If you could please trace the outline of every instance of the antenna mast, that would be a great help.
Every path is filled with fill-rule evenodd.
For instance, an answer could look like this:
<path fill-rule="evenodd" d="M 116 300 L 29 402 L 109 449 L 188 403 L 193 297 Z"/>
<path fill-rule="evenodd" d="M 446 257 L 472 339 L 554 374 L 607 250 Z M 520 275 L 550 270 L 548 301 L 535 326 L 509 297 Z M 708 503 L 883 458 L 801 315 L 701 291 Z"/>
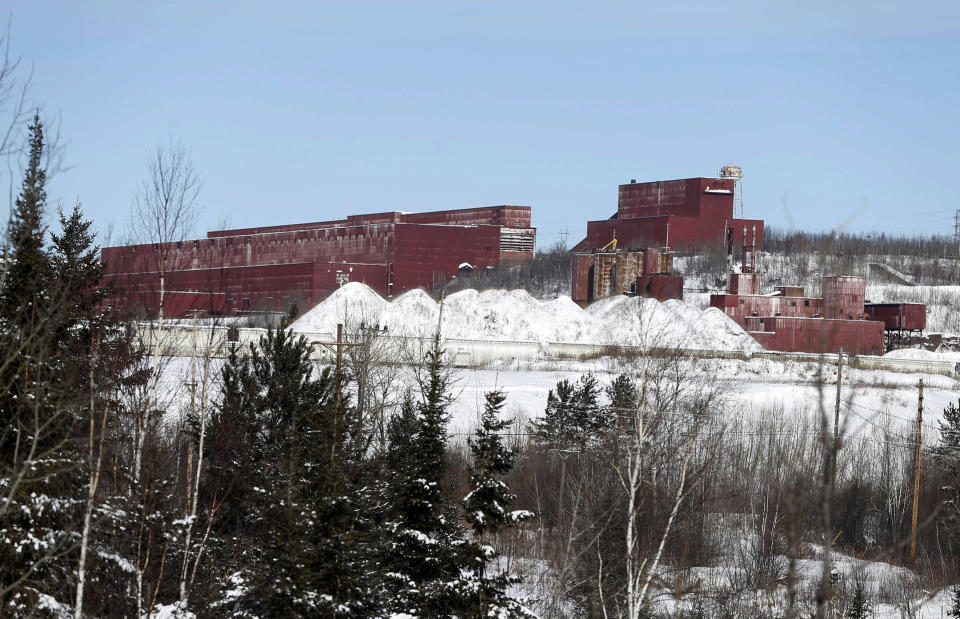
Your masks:
<path fill-rule="evenodd" d="M 740 219 L 744 218 L 743 192 L 742 185 L 742 168 L 734 164 L 729 164 L 722 167 L 719 171 L 719 178 L 734 181 L 734 212 L 736 209 L 737 201 L 739 202 L 740 212 Z"/>

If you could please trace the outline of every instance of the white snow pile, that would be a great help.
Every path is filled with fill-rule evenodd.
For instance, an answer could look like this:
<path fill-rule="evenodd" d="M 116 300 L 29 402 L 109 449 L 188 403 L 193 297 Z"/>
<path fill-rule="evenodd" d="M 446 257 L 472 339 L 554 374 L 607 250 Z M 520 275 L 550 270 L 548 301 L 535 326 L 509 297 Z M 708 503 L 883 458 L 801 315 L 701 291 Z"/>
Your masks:
<path fill-rule="evenodd" d="M 566 295 L 550 300 L 539 300 L 522 290 L 465 290 L 447 296 L 443 306 L 442 332 L 445 338 L 499 341 L 522 341 L 665 347 L 754 351 L 762 349 L 759 344 L 723 312 L 715 308 L 703 310 L 679 300 L 672 300 L 661 303 L 653 299 L 620 296 L 603 299 L 583 310 Z M 389 303 L 367 286 L 358 282 L 351 282 L 339 289 L 292 324 L 290 328 L 302 332 L 335 332 L 338 322 L 350 328 L 362 325 L 384 327 L 391 335 L 426 336 L 434 334 L 440 309 L 439 303 L 423 290 L 411 290 Z"/>
<path fill-rule="evenodd" d="M 933 361 L 960 362 L 960 352 L 956 351 L 940 351 L 934 352 L 923 349 L 915 348 L 906 348 L 892 351 L 885 354 L 883 358 L 893 359 L 897 359 L 927 361 Z"/>

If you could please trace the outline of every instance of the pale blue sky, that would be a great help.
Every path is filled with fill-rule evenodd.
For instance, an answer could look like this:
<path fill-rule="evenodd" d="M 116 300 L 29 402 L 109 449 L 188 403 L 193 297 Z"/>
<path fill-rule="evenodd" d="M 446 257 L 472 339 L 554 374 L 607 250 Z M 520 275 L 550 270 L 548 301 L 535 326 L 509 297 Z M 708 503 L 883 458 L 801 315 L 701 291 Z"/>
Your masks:
<path fill-rule="evenodd" d="M 743 166 L 746 214 L 782 227 L 827 230 L 846 224 L 852 230 L 952 235 L 960 162 L 960 4 L 954 1 L 581 3 L 563 2 L 151 2 L 49 2 L 14 0 L 9 8 L 11 47 L 34 67 L 34 96 L 60 115 L 72 169 L 56 178 L 50 194 L 68 204 L 78 195 L 89 215 L 118 241 L 127 227 L 131 199 L 155 145 L 172 137 L 190 146 L 202 178 L 200 235 L 226 217 L 234 227 L 326 219 L 370 211 L 443 209 L 507 203 L 531 205 L 543 245 L 565 228 L 576 243 L 588 219 L 605 218 L 616 210 L 616 186 L 623 182 L 713 175 L 722 164 Z"/>

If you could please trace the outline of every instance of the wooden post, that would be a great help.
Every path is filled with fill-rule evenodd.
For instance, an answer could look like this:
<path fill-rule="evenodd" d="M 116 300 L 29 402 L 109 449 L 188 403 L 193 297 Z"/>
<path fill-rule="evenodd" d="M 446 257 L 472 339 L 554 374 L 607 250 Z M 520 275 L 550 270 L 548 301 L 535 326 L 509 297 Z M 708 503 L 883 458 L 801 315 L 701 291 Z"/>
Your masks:
<path fill-rule="evenodd" d="M 843 357 L 842 347 L 838 354 L 836 399 L 835 404 L 834 437 L 833 438 L 831 476 L 831 489 L 835 488 L 835 483 L 838 457 L 839 443 L 839 424 L 841 396 Z"/>
<path fill-rule="evenodd" d="M 342 323 L 338 323 L 337 328 L 336 355 L 336 376 L 338 381 L 340 381 L 342 364 L 342 353 L 343 341 L 342 337 L 343 327 Z"/>
<path fill-rule="evenodd" d="M 919 490 L 922 437 L 923 390 L 923 379 L 921 378 L 919 382 L 919 389 L 916 432 L 916 439 L 914 465 L 914 482 L 912 512 L 910 543 L 909 559 L 911 563 L 915 562 L 916 556 L 916 545 Z"/>

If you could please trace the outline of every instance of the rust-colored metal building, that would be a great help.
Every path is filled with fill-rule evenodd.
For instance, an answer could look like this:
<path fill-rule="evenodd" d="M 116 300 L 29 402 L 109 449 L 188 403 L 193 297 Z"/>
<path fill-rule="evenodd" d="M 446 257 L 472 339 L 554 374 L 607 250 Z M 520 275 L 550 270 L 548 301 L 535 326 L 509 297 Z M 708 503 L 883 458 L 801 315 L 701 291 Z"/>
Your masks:
<path fill-rule="evenodd" d="M 923 331 L 926 326 L 926 308 L 925 304 L 909 303 L 866 303 L 864 309 L 867 317 L 871 320 L 883 322 L 887 331 Z"/>
<path fill-rule="evenodd" d="M 586 237 L 573 248 L 572 298 L 581 306 L 611 294 L 634 293 L 661 299 L 682 298 L 683 277 L 672 274 L 672 265 L 654 264 L 663 255 L 670 255 L 670 247 L 697 248 L 726 247 L 731 257 L 735 247 L 742 247 L 744 252 L 755 252 L 762 246 L 763 221 L 738 218 L 734 217 L 735 178 L 690 178 L 677 180 L 640 183 L 635 181 L 619 186 L 617 212 L 607 220 L 588 221 Z M 622 272 L 634 253 L 642 261 L 627 275 Z M 616 275 L 616 286 L 608 273 L 612 267 Z M 606 263 L 611 260 L 624 262 L 623 266 Z M 608 254 L 620 257 L 601 257 Z M 657 247 L 666 248 L 658 253 Z M 616 251 L 607 250 L 612 245 Z"/>
<path fill-rule="evenodd" d="M 178 299 L 164 306 L 166 316 L 181 316 L 192 310 L 231 314 L 240 311 L 289 311 L 293 306 L 308 307 L 347 281 L 361 281 L 387 297 L 418 287 L 434 288 L 446 282 L 462 268 L 480 268 L 534 257 L 536 231 L 531 224 L 531 207 L 510 205 L 421 213 L 392 212 L 353 216 L 338 220 L 208 232 L 207 238 L 173 243 L 163 246 L 147 244 L 104 248 L 101 253 L 106 281 L 113 281 L 122 293 L 113 302 L 154 314 L 158 311 L 159 271 L 166 272 L 167 299 Z M 210 293 L 223 296 L 216 300 Z"/>
<path fill-rule="evenodd" d="M 640 251 L 622 251 L 615 248 L 602 248 L 596 251 L 574 253 L 572 257 L 572 299 L 583 307 L 596 299 L 623 294 L 651 297 L 663 301 L 669 299 L 681 299 L 683 291 L 683 277 L 672 273 L 672 254 L 651 247 Z"/>
<path fill-rule="evenodd" d="M 729 294 L 711 295 L 711 306 L 719 308 L 744 328 L 767 349 L 794 352 L 822 353 L 843 351 L 852 354 L 883 354 L 885 322 L 870 319 L 864 305 L 865 277 L 841 275 L 824 277 L 822 281 L 823 298 L 804 296 L 804 288 L 797 286 L 779 286 L 770 294 L 760 294 L 759 277 L 754 273 L 740 273 L 730 275 Z"/>
<path fill-rule="evenodd" d="M 746 330 L 767 349 L 792 352 L 833 353 L 841 350 L 849 354 L 880 355 L 884 349 L 884 326 L 880 321 L 815 318 L 793 316 L 764 316 L 762 317 L 746 317 L 745 322 Z"/>
<path fill-rule="evenodd" d="M 619 247 L 626 249 L 640 249 L 649 247 L 700 248 L 723 246 L 762 248 L 764 220 L 736 218 L 734 214 L 735 180 L 727 178 L 699 178 L 639 183 L 633 182 L 618 186 L 618 211 L 607 220 L 588 221 L 587 236 L 570 251 L 583 252 L 602 247 L 616 237 Z"/>

